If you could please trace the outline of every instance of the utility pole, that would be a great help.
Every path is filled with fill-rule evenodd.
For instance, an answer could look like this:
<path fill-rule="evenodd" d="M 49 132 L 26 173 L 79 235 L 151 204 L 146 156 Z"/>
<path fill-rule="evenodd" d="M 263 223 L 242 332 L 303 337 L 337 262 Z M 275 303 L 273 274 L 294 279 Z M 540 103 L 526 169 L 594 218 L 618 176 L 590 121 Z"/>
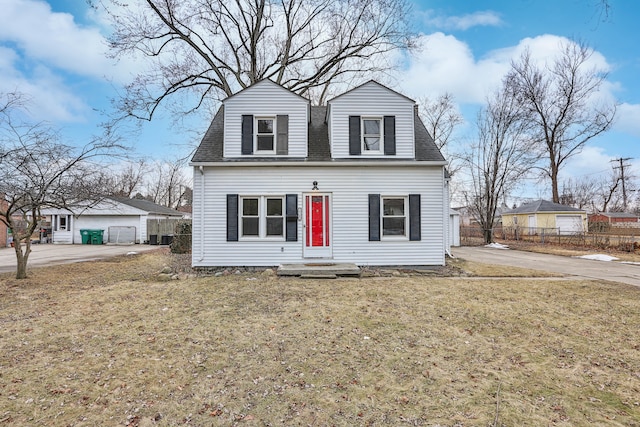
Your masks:
<path fill-rule="evenodd" d="M 624 162 L 633 159 L 631 158 L 617 158 L 619 159 L 614 159 L 610 161 L 613 162 L 619 162 L 619 166 L 615 166 L 612 168 L 616 169 L 620 169 L 620 178 L 622 182 L 623 202 L 623 210 L 626 211 L 627 209 L 627 200 L 626 187 L 624 171 L 625 166 L 629 166 L 630 165 L 625 165 Z"/>

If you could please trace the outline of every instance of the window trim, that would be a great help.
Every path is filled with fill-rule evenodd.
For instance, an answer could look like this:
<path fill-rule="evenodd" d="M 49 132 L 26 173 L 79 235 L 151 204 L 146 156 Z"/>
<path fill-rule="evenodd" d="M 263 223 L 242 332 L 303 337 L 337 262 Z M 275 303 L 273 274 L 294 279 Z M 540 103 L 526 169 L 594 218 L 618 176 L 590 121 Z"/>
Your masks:
<path fill-rule="evenodd" d="M 410 234 L 410 225 L 409 198 L 408 196 L 392 195 L 380 195 L 380 240 L 409 240 Z M 391 200 L 389 199 L 402 200 L 403 202 L 403 215 L 400 217 L 404 218 L 404 235 L 388 235 L 384 233 L 384 222 L 385 218 L 401 218 L 397 215 L 385 215 L 384 210 L 385 200 Z"/>
<path fill-rule="evenodd" d="M 67 232 L 71 231 L 71 215 L 67 214 L 55 214 L 53 222 L 54 222 L 52 231 L 61 232 Z M 61 223 L 63 218 L 64 218 L 65 225 L 63 227 Z"/>
<path fill-rule="evenodd" d="M 281 194 L 267 195 L 239 195 L 238 208 L 238 240 L 242 241 L 259 240 L 267 240 L 284 241 L 286 238 L 286 196 Z M 245 236 L 243 229 L 243 220 L 245 217 L 243 209 L 243 203 L 245 199 L 258 199 L 258 235 L 251 235 Z M 282 221 L 282 233 L 279 235 L 267 235 L 267 218 L 280 218 Z M 281 215 L 277 216 L 271 215 L 267 215 L 267 199 L 278 199 L 281 203 Z M 257 216 L 251 215 L 246 218 L 254 218 Z"/>
<path fill-rule="evenodd" d="M 253 154 L 264 154 L 275 155 L 277 150 L 277 116 L 273 115 L 258 115 L 254 117 L 254 128 L 253 143 L 254 147 Z M 272 150 L 260 150 L 258 143 L 258 136 L 266 136 L 269 135 L 272 137 Z M 272 129 L 272 133 L 260 133 L 258 123 L 261 120 L 270 120 L 273 122 Z"/>
<path fill-rule="evenodd" d="M 361 134 L 360 136 L 361 154 L 366 155 L 377 155 L 384 154 L 384 117 L 380 116 L 361 116 L 360 119 Z M 374 134 L 365 134 L 365 121 L 370 120 L 378 121 L 379 125 L 379 133 L 377 134 L 379 139 L 379 145 L 377 150 L 371 150 L 366 148 L 367 146 L 365 142 L 366 137 L 374 136 Z"/>

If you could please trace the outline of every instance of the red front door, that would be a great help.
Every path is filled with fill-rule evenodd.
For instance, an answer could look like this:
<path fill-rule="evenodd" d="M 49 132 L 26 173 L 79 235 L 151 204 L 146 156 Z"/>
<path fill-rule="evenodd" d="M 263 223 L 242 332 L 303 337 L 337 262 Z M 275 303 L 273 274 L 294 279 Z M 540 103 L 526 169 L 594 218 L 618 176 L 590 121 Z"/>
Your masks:
<path fill-rule="evenodd" d="M 324 258 L 332 256 L 331 245 L 331 223 L 330 194 L 325 194 L 313 193 L 304 195 L 304 207 L 305 211 L 304 218 L 304 257 L 320 257 Z"/>

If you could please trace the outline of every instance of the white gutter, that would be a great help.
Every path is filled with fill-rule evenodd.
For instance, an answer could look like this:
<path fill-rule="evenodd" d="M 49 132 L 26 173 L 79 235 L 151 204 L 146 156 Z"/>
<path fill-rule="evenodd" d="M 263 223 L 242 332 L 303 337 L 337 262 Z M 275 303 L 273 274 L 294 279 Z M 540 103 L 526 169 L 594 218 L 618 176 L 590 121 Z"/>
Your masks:
<path fill-rule="evenodd" d="M 210 167 L 298 167 L 304 166 L 323 167 L 360 166 L 372 166 L 383 167 L 400 166 L 413 167 L 436 166 L 445 166 L 449 163 L 445 161 L 425 161 L 403 160 L 371 160 L 352 162 L 354 161 L 306 161 L 302 160 L 280 161 L 272 161 L 268 159 L 264 161 L 257 161 L 255 160 L 247 161 L 239 160 L 220 162 L 193 162 L 188 165 L 201 168 L 205 166 Z"/>

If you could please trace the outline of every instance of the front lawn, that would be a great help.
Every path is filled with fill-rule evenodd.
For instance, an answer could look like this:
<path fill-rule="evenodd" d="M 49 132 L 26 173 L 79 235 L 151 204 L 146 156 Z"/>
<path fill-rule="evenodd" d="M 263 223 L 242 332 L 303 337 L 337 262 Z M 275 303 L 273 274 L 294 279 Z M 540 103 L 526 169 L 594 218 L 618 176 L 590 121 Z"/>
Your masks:
<path fill-rule="evenodd" d="M 0 425 L 97 426 L 326 425 L 531 426 L 640 426 L 640 289 L 631 286 L 547 277 L 523 278 L 433 277 L 419 276 L 326 280 L 281 279 L 259 272 L 161 282 L 156 274 L 170 255 L 155 252 L 105 261 L 64 265 L 31 271 L 29 280 L 16 281 L 9 273 L 0 277 Z"/>

